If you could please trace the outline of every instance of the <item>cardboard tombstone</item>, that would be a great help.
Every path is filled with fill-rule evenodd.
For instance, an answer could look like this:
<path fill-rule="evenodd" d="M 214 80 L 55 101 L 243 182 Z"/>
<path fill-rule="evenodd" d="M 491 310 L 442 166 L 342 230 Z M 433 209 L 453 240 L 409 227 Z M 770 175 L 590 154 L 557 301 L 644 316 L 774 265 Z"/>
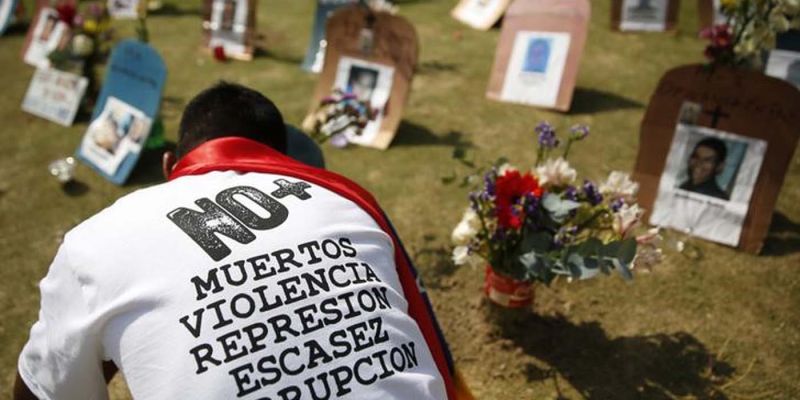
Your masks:
<path fill-rule="evenodd" d="M 138 160 L 159 111 L 162 92 L 167 72 L 165 64 L 156 50 L 144 43 L 133 40 L 124 40 L 114 47 L 108 65 L 107 74 L 93 113 L 92 120 L 76 152 L 78 157 L 111 182 L 120 185 L 126 181 Z"/>
<path fill-rule="evenodd" d="M 88 85 L 88 79 L 82 76 L 50 68 L 44 69 L 38 68 L 32 78 L 22 104 L 22 109 L 27 112 L 49 120 L 65 126 L 70 126 L 73 122 L 81 101 Z"/>
<path fill-rule="evenodd" d="M 146 12 L 146 0 L 107 0 L 107 4 L 106 4 L 109 15 L 113 18 L 118 19 L 136 19 L 140 17 L 140 13 Z"/>
<path fill-rule="evenodd" d="M 680 0 L 612 0 L 611 15 L 611 25 L 612 29 L 622 31 L 652 31 L 656 32 L 667 31 L 671 31 L 675 29 L 678 17 Z"/>
<path fill-rule="evenodd" d="M 565 111 L 570 108 L 580 62 L 586 38 L 590 16 L 590 4 L 588 0 L 517 0 L 509 7 L 504 22 L 487 91 L 487 97 L 494 100 L 518 103 Z"/>
<path fill-rule="evenodd" d="M 312 98 L 310 111 L 306 118 L 311 118 L 321 99 L 330 94 L 334 88 L 353 93 L 371 103 L 372 107 L 378 110 L 378 116 L 365 127 L 361 136 L 347 137 L 352 143 L 380 149 L 387 149 L 396 134 L 409 95 L 414 71 L 418 58 L 418 39 L 415 29 L 406 19 L 383 12 L 373 12 L 362 6 L 353 5 L 338 11 L 329 19 L 326 31 L 327 47 L 324 66 Z"/>
<path fill-rule="evenodd" d="M 317 8 L 313 23 L 311 36 L 304 60 L 301 66 L 304 70 L 315 73 L 319 73 L 323 68 L 327 42 L 325 38 L 325 30 L 328 19 L 336 10 L 343 7 L 358 2 L 355 0 L 317 0 Z"/>
<path fill-rule="evenodd" d="M 17 0 L 0 0 L 0 36 L 4 33 L 8 26 L 12 24 L 15 20 L 17 11 Z"/>
<path fill-rule="evenodd" d="M 488 30 L 497 23 L 497 21 L 501 18 L 508 8 L 512 0 L 461 0 L 451 12 L 451 17 L 476 29 L 483 30 Z"/>
<path fill-rule="evenodd" d="M 22 50 L 22 56 L 24 61 L 28 64 L 38 68 L 47 68 L 51 65 L 48 56 L 52 51 L 66 48 L 71 40 L 71 28 L 67 24 L 60 20 L 58 12 L 46 2 L 39 2 L 35 15 L 26 35 L 26 40 Z M 76 4 L 73 0 L 67 3 Z"/>
<path fill-rule="evenodd" d="M 227 57 L 240 60 L 249 61 L 253 58 L 256 35 L 256 14 L 257 0 L 203 0 L 203 19 L 204 41 L 206 48 L 214 52 L 218 48 L 222 49 Z"/>
<path fill-rule="evenodd" d="M 697 0 L 698 19 L 700 26 L 700 30 L 714 26 L 724 24 L 728 22 L 728 18 L 721 10 L 721 0 Z"/>
<path fill-rule="evenodd" d="M 800 119 L 800 92 L 786 82 L 753 71 L 719 67 L 712 70 L 702 64 L 674 68 L 665 74 L 653 95 L 641 126 L 639 151 L 633 178 L 640 183 L 639 202 L 647 211 L 650 224 L 673 228 L 701 238 L 732 246 L 754 254 L 760 252 L 771 221 L 775 204 L 800 135 L 796 122 Z"/>
<path fill-rule="evenodd" d="M 765 73 L 769 76 L 785 80 L 800 89 L 800 31 L 796 30 L 791 30 L 778 35 L 776 42 L 776 48 L 770 51 L 768 57 L 765 70 Z"/>

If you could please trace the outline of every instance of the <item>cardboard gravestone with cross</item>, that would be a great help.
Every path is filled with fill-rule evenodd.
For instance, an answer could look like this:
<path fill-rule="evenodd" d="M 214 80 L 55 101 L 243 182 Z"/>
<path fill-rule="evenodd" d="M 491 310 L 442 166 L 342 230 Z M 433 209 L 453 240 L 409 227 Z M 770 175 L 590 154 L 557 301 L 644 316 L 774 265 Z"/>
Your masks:
<path fill-rule="evenodd" d="M 611 28 L 615 30 L 624 31 L 652 31 L 657 32 L 674 30 L 676 26 L 679 9 L 679 0 L 612 0 L 611 13 Z"/>
<path fill-rule="evenodd" d="M 156 50 L 144 43 L 132 40 L 124 40 L 114 47 L 108 65 L 106 77 L 93 113 L 92 120 L 77 150 L 77 156 L 103 176 L 116 184 L 121 185 L 126 181 L 136 164 L 159 111 L 162 93 L 167 73 L 166 66 Z"/>
<path fill-rule="evenodd" d="M 506 11 L 512 0 L 461 0 L 451 12 L 452 17 L 476 29 L 483 30 L 487 30 L 496 24 Z"/>
<path fill-rule="evenodd" d="M 203 25 L 205 46 L 214 53 L 224 53 L 224 57 L 248 61 L 252 60 L 254 52 L 256 35 L 256 14 L 257 0 L 203 0 Z"/>
<path fill-rule="evenodd" d="M 409 95 L 414 71 L 418 58 L 418 39 L 415 29 L 406 19 L 383 12 L 374 12 L 363 6 L 353 5 L 337 11 L 329 20 L 326 31 L 327 45 L 325 63 L 312 99 L 311 110 L 306 118 L 311 119 L 322 98 L 329 95 L 336 88 L 353 94 L 360 100 L 368 102 L 377 112 L 376 117 L 366 125 L 360 135 L 347 137 L 350 142 L 361 145 L 381 149 L 387 149 L 395 135 L 401 120 L 403 110 Z"/>
<path fill-rule="evenodd" d="M 721 10 L 721 0 L 697 0 L 698 21 L 700 26 L 700 30 L 714 26 L 727 23 L 727 17 Z"/>
<path fill-rule="evenodd" d="M 639 203 L 648 210 L 650 224 L 673 228 L 691 235 L 731 246 L 753 253 L 760 252 L 770 224 L 775 204 L 800 135 L 797 123 L 800 118 L 800 92 L 788 83 L 753 71 L 721 67 L 711 68 L 701 65 L 690 65 L 672 69 L 662 78 L 652 98 L 641 126 L 639 150 L 634 177 L 640 184 Z"/>
<path fill-rule="evenodd" d="M 304 60 L 301 66 L 304 70 L 315 73 L 319 73 L 324 65 L 325 51 L 327 46 L 327 42 L 325 38 L 325 31 L 328 18 L 338 9 L 356 2 L 356 0 L 317 0 L 317 8 L 313 23 L 311 36 Z"/>
<path fill-rule="evenodd" d="M 487 97 L 494 100 L 518 103 L 565 111 L 570 109 L 580 61 L 586 40 L 590 13 L 589 0 L 517 0 L 511 4 L 506 14 L 487 91 Z"/>

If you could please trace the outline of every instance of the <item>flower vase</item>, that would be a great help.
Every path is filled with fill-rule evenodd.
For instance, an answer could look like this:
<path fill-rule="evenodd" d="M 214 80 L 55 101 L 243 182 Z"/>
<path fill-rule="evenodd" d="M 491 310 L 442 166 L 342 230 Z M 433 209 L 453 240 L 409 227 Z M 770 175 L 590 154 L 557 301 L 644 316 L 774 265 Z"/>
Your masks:
<path fill-rule="evenodd" d="M 493 302 L 504 307 L 511 308 L 520 308 L 529 306 L 532 302 L 534 293 L 530 280 L 519 280 L 499 274 L 488 264 L 485 271 L 485 279 L 483 289 L 486 296 Z"/>

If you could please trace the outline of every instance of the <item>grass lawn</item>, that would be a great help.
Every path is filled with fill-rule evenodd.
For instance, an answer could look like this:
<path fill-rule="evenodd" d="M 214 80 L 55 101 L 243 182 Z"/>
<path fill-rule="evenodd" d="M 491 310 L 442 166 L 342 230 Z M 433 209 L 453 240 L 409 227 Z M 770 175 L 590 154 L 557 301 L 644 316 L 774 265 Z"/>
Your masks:
<path fill-rule="evenodd" d="M 503 312 L 485 303 L 480 293 L 483 270 L 453 267 L 449 260 L 449 235 L 467 203 L 466 189 L 440 183 L 443 177 L 466 172 L 450 157 L 456 147 L 467 147 L 481 164 L 505 155 L 521 168 L 534 162 L 534 124 L 545 118 L 563 129 L 576 122 L 591 124 L 592 136 L 572 150 L 571 162 L 589 178 L 600 179 L 613 169 L 631 171 L 638 146 L 638 131 L 649 97 L 663 73 L 675 66 L 702 61 L 703 44 L 697 37 L 695 1 L 683 1 L 677 34 L 625 35 L 608 31 L 610 0 L 595 0 L 588 41 L 582 61 L 572 112 L 563 114 L 489 101 L 484 95 L 500 30 L 478 33 L 449 18 L 455 0 L 399 0 L 400 13 L 416 26 L 421 42 L 421 59 L 399 133 L 389 151 L 323 148 L 330 169 L 354 179 L 375 194 L 395 224 L 424 279 L 459 368 L 479 399 L 668 399 L 673 398 L 800 399 L 800 154 L 796 153 L 782 189 L 764 253 L 758 257 L 706 242 L 693 241 L 704 256 L 696 260 L 669 250 L 666 262 L 653 273 L 639 274 L 631 284 L 618 277 L 538 287 L 534 307 L 524 313 Z M 83 188 L 66 194 L 47 170 L 48 162 L 73 154 L 87 125 L 85 118 L 68 129 L 21 112 L 20 105 L 33 70 L 20 59 L 25 31 L 15 28 L 0 39 L 0 66 L 4 80 L 0 108 L 0 318 L 0 392 L 9 393 L 16 369 L 16 359 L 39 309 L 37 282 L 43 277 L 64 232 L 127 193 L 161 181 L 158 154 L 146 154 L 125 187 L 111 185 L 82 164 L 76 171 Z M 310 33 L 314 2 L 289 0 L 261 1 L 258 20 L 266 51 L 252 62 L 217 63 L 199 51 L 200 29 L 199 1 L 173 1 L 178 11 L 149 17 L 152 44 L 160 51 L 170 69 L 162 106 L 167 138 L 174 142 L 181 110 L 193 95 L 221 78 L 258 88 L 277 103 L 288 122 L 298 125 L 308 108 L 316 77 L 299 69 Z M 112 384 L 113 398 L 129 398 L 120 379 Z M 133 36 L 133 25 L 121 23 L 119 36 Z"/>

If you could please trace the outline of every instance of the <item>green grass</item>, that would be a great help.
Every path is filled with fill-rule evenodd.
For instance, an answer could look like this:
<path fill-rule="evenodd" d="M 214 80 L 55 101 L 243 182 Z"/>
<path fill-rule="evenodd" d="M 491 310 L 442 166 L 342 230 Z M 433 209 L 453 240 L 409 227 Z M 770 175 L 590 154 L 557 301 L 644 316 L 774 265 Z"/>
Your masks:
<path fill-rule="evenodd" d="M 421 58 L 403 124 L 392 147 L 384 152 L 361 148 L 341 150 L 324 147 L 329 168 L 354 179 L 373 192 L 389 214 L 422 273 L 458 365 L 477 396 L 483 399 L 539 398 L 648 399 L 679 398 L 782 399 L 800 398 L 800 170 L 800 154 L 793 157 L 763 256 L 743 254 L 726 247 L 695 241 L 705 256 L 695 261 L 670 250 L 662 267 L 627 284 L 617 277 L 538 288 L 532 313 L 502 312 L 486 304 L 479 293 L 483 271 L 453 267 L 448 261 L 450 231 L 466 205 L 466 189 L 441 184 L 441 178 L 461 170 L 450 156 L 457 145 L 470 147 L 480 163 L 506 156 L 522 167 L 532 164 L 534 156 L 533 124 L 544 118 L 563 128 L 580 121 L 592 125 L 593 136 L 572 151 L 572 163 L 589 178 L 599 178 L 615 169 L 631 171 L 638 146 L 638 129 L 649 98 L 662 74 L 672 67 L 701 61 L 703 43 L 696 38 L 695 2 L 684 2 L 677 34 L 620 34 L 609 31 L 609 0 L 595 0 L 588 41 L 581 65 L 573 113 L 564 114 L 490 101 L 484 95 L 500 30 L 477 33 L 448 17 L 456 1 L 398 1 L 400 13 L 414 23 L 420 36 Z M 76 178 L 85 185 L 85 193 L 67 196 L 47 171 L 48 162 L 73 153 L 87 124 L 84 120 L 67 129 L 21 112 L 20 104 L 33 70 L 21 62 L 20 51 L 25 36 L 18 30 L 0 38 L 0 64 L 4 79 L 0 108 L 0 336 L 0 393 L 11 390 L 17 357 L 38 310 L 37 281 L 42 278 L 64 232 L 128 192 L 161 181 L 157 154 L 148 155 L 135 171 L 130 184 L 117 188 L 81 165 Z M 200 51 L 200 18 L 194 2 L 179 2 L 182 13 L 150 17 L 151 42 L 161 53 L 169 68 L 163 111 L 168 139 L 174 141 L 181 109 L 194 94 L 221 78 L 258 88 L 277 103 L 289 123 L 301 123 L 317 78 L 300 70 L 312 19 L 312 1 L 261 1 L 259 25 L 268 54 L 249 62 L 216 63 Z M 119 36 L 132 35 L 133 25 L 120 23 Z M 115 398 L 127 398 L 119 381 L 114 386 Z"/>

